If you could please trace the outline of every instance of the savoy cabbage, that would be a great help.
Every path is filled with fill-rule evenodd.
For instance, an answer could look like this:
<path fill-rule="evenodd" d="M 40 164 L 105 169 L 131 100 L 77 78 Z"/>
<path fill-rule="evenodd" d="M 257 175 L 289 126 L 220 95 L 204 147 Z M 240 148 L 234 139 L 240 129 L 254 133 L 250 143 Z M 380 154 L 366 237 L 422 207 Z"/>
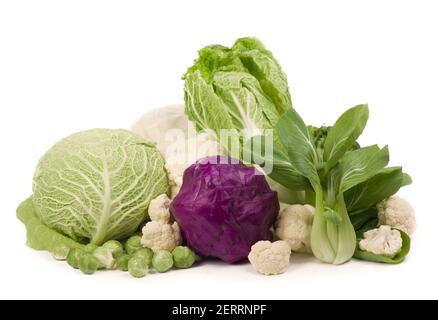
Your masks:
<path fill-rule="evenodd" d="M 47 226 L 77 241 L 94 243 L 98 245 L 110 239 L 120 239 L 131 235 L 145 219 L 150 201 L 160 194 L 167 192 L 168 185 L 163 158 L 154 145 L 147 142 L 140 137 L 126 130 L 96 129 L 74 134 L 60 141 L 45 154 L 38 164 L 33 181 L 33 202 L 37 216 Z"/>

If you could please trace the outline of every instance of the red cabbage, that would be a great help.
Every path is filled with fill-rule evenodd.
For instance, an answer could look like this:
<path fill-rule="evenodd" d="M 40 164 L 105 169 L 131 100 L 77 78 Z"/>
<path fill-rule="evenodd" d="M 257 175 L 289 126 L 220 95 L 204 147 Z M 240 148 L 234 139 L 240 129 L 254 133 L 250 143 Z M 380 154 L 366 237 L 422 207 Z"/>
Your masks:
<path fill-rule="evenodd" d="M 232 263 L 246 259 L 253 244 L 261 240 L 272 240 L 272 234 L 270 230 L 279 211 L 279 205 L 277 193 L 271 190 L 264 175 L 234 159 L 217 156 L 202 159 L 188 168 L 184 172 L 182 188 L 171 204 L 171 211 L 180 226 L 182 234 L 188 245 L 200 255 L 206 257 L 215 257 L 227 262 Z"/>

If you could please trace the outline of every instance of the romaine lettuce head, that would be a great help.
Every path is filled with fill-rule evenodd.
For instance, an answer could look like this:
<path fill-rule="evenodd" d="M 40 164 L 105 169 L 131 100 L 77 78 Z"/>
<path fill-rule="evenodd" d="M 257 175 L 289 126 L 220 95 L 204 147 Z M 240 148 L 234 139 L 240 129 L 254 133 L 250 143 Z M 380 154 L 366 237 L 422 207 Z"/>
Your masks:
<path fill-rule="evenodd" d="M 153 144 L 148 143 L 140 137 L 126 130 L 95 129 L 74 134 L 60 141 L 43 156 L 38 165 L 33 179 L 33 202 L 37 216 L 47 226 L 75 240 L 90 242 L 98 245 L 108 240 L 124 238 L 132 234 L 146 218 L 150 201 L 168 190 L 168 184 L 162 156 Z"/>
<path fill-rule="evenodd" d="M 270 230 L 279 211 L 279 205 L 277 193 L 271 190 L 264 175 L 257 172 L 255 168 L 248 167 L 236 160 L 225 157 L 215 156 L 201 159 L 186 170 L 184 174 L 182 188 L 171 204 L 171 210 L 181 229 L 182 234 L 190 247 L 200 255 L 206 257 L 215 257 L 227 262 L 231 263 L 246 259 L 253 244 L 261 240 L 272 240 L 272 234 Z"/>
<path fill-rule="evenodd" d="M 265 129 L 274 129 L 279 118 L 284 112 L 292 107 L 286 76 L 270 51 L 269 52 L 257 38 L 241 38 L 230 48 L 218 45 L 207 46 L 199 51 L 199 56 L 193 66 L 189 68 L 184 76 L 185 84 L 185 108 L 189 119 L 195 123 L 198 130 L 204 130 L 211 133 L 219 138 L 221 129 L 236 129 L 241 133 L 244 141 L 254 136 L 262 135 Z"/>

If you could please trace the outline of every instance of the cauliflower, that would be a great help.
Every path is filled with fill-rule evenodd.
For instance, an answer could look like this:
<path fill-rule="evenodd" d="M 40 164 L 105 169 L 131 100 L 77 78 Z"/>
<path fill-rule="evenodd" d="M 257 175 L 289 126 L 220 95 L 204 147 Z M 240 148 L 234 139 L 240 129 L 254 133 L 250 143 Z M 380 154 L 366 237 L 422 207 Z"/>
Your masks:
<path fill-rule="evenodd" d="M 176 196 L 181 188 L 183 180 L 183 176 L 184 172 L 187 168 L 198 160 L 209 156 L 222 155 L 223 153 L 220 144 L 216 141 L 211 139 L 207 133 L 201 133 L 185 141 L 185 147 L 179 147 L 166 153 L 166 161 L 165 168 L 168 174 L 169 181 L 171 188 L 171 195 L 173 199 Z"/>
<path fill-rule="evenodd" d="M 179 159 L 175 161 L 173 158 L 166 158 L 165 168 L 167 172 L 169 181 L 171 196 L 172 199 L 178 194 L 181 188 L 183 180 L 183 174 L 186 168 L 187 168 L 185 163 L 178 163 Z"/>
<path fill-rule="evenodd" d="M 165 167 L 168 174 L 170 185 L 172 198 L 174 198 L 181 188 L 183 178 L 183 174 L 186 168 L 201 158 L 217 155 L 222 155 L 220 144 L 211 138 L 209 134 L 205 133 L 197 134 L 193 123 L 189 121 L 185 114 L 183 105 L 172 105 L 154 109 L 141 117 L 137 122 L 132 125 L 132 131 L 136 133 L 148 141 L 152 141 L 156 143 L 157 147 L 164 156 L 166 161 Z M 190 139 L 188 137 L 193 135 Z"/>
<path fill-rule="evenodd" d="M 162 250 L 171 251 L 177 246 L 181 243 L 181 236 L 179 227 L 176 222 L 172 225 L 164 223 L 160 221 L 151 221 L 144 226 L 142 230 L 143 236 L 141 240 L 141 244 L 145 247 L 147 247 L 155 251 Z"/>
<path fill-rule="evenodd" d="M 315 208 L 309 205 L 291 205 L 284 209 L 280 214 L 275 225 L 275 233 L 279 239 L 286 241 L 290 246 L 292 251 L 297 252 L 307 252 L 311 253 L 310 238 L 313 220 L 315 212 Z"/>
<path fill-rule="evenodd" d="M 176 246 L 178 246 L 182 244 L 182 238 L 180 228 L 177 222 L 175 222 L 172 224 L 172 228 L 174 233 L 174 237 L 176 244 Z"/>
<path fill-rule="evenodd" d="M 174 141 L 171 139 L 177 132 L 172 130 L 177 129 L 179 134 L 181 134 L 185 140 L 189 130 L 193 128 L 193 124 L 189 122 L 184 110 L 184 105 L 171 105 L 154 109 L 145 114 L 131 126 L 132 131 L 145 139 L 145 140 L 155 142 L 158 148 L 163 155 L 166 154 L 167 150 Z"/>
<path fill-rule="evenodd" d="M 148 211 L 149 216 L 152 221 L 159 221 L 164 223 L 168 223 L 170 218 L 170 209 L 169 211 L 170 204 L 170 200 L 166 194 L 162 194 L 156 198 L 151 201 L 149 206 Z"/>
<path fill-rule="evenodd" d="M 391 229 L 391 226 L 383 225 L 378 228 L 370 230 L 364 233 L 364 239 L 359 242 L 359 246 L 362 251 L 366 251 L 370 252 L 374 254 L 388 257 L 392 258 L 401 251 L 403 243 L 400 232 L 396 230 Z"/>
<path fill-rule="evenodd" d="M 415 212 L 411 205 L 404 199 L 397 196 L 393 196 L 377 204 L 379 223 L 381 225 L 388 225 L 394 228 L 400 229 L 405 232 L 409 235 L 412 235 L 415 231 L 416 227 Z"/>
<path fill-rule="evenodd" d="M 286 241 L 277 241 L 272 243 L 269 241 L 260 241 L 253 245 L 249 254 L 248 258 L 250 262 L 256 271 L 262 274 L 267 275 L 275 275 L 283 273 L 287 270 L 290 260 L 291 249 L 289 245 Z"/>

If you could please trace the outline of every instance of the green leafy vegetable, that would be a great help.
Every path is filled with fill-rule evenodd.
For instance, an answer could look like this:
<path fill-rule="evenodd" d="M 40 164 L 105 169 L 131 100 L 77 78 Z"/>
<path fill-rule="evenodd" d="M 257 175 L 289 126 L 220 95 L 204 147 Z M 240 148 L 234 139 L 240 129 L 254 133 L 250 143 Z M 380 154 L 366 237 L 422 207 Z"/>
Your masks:
<path fill-rule="evenodd" d="M 280 138 L 283 144 L 288 151 L 289 159 L 291 163 L 301 174 L 309 179 L 315 194 L 315 202 L 316 212 L 311 235 L 311 245 L 314 255 L 323 262 L 336 264 L 340 264 L 349 260 L 354 254 L 356 238 L 354 229 L 350 221 L 339 184 L 341 177 L 339 170 L 324 172 L 321 170 L 324 166 L 321 158 L 316 149 L 312 139 L 304 122 L 296 111 L 292 110 L 285 113 L 277 126 Z M 339 131 L 336 126 L 331 130 Z M 350 144 L 346 150 L 352 146 Z"/>
<path fill-rule="evenodd" d="M 371 218 L 369 217 L 368 219 L 360 228 L 356 229 L 356 236 L 358 237 L 362 237 L 364 233 L 370 230 L 377 228 L 379 225 L 379 221 L 377 217 L 375 218 Z M 366 212 L 372 212 L 372 209 L 368 209 L 371 210 Z"/>
<path fill-rule="evenodd" d="M 292 109 L 287 111 L 280 120 L 277 127 L 279 136 L 282 143 L 288 152 L 289 160 L 300 174 L 308 179 L 314 189 L 319 189 L 320 181 L 318 174 L 318 165 L 320 161 L 306 126 L 302 119 L 295 110 Z"/>
<path fill-rule="evenodd" d="M 339 166 L 342 176 L 340 183 L 340 189 L 342 193 L 361 183 L 374 176 L 387 165 L 389 158 L 389 154 L 387 146 L 381 149 L 377 146 L 370 146 L 346 153 L 339 162 Z"/>
<path fill-rule="evenodd" d="M 296 168 L 291 163 L 287 155 L 279 148 L 275 148 L 270 144 L 266 142 L 266 136 L 257 136 L 250 139 L 244 146 L 244 152 L 251 156 L 251 162 L 258 164 L 262 167 L 270 169 L 270 178 L 279 183 L 290 190 L 291 194 L 295 190 L 304 190 L 309 187 L 309 182 L 307 178 L 298 172 Z M 268 155 L 272 155 L 272 157 L 266 156 Z"/>
<path fill-rule="evenodd" d="M 376 224 L 376 211 L 367 210 L 375 205 L 379 194 L 375 193 L 365 194 L 373 183 L 378 183 L 378 189 L 386 195 L 390 194 L 400 187 L 403 181 L 408 182 L 400 170 L 397 181 L 390 169 L 384 169 L 389 160 L 389 154 L 387 146 L 381 149 L 376 146 L 360 148 L 356 141 L 366 125 L 368 117 L 368 105 L 360 105 L 346 111 L 338 120 L 333 127 L 325 127 L 318 129 L 307 127 L 296 111 L 292 110 L 287 111 L 279 121 L 277 127 L 280 140 L 287 151 L 288 161 L 284 160 L 292 168 L 308 179 L 312 189 L 307 191 L 309 197 L 315 205 L 316 211 L 311 234 L 311 245 L 314 255 L 323 262 L 335 264 L 341 264 L 351 259 L 356 249 L 356 230 L 363 232 L 368 228 Z M 348 210 L 361 209 L 349 215 Z"/>
<path fill-rule="evenodd" d="M 330 130 L 324 144 L 324 160 L 326 163 L 326 171 L 329 171 L 337 162 L 355 143 L 357 139 L 362 133 L 366 125 L 369 115 L 369 113 L 367 105 L 360 105 L 350 109 L 341 116 Z"/>
<path fill-rule="evenodd" d="M 289 92 L 286 75 L 282 70 L 280 65 L 269 50 L 268 51 L 259 40 L 255 38 L 248 37 L 237 40 L 233 47 L 234 51 L 237 52 L 242 63 L 245 67 L 258 81 L 263 90 L 274 104 L 279 112 L 282 113 L 287 110 L 291 104 L 291 98 Z"/>
<path fill-rule="evenodd" d="M 39 219 L 36 214 L 32 198 L 29 198 L 22 203 L 21 203 L 17 210 L 17 217 L 25 226 L 27 230 L 27 245 L 33 249 L 38 250 L 44 250 L 56 255 L 60 247 L 65 247 L 71 249 L 75 248 L 79 249 L 83 248 L 83 245 L 57 232 L 43 224 Z"/>
<path fill-rule="evenodd" d="M 327 220 L 334 224 L 335 225 L 340 225 L 344 219 L 340 214 L 333 209 L 329 207 L 326 207 L 322 212 L 322 216 Z"/>
<path fill-rule="evenodd" d="M 325 144 L 328 134 L 330 131 L 332 127 L 330 126 L 324 126 L 318 127 L 312 126 L 308 126 L 307 128 L 312 139 L 318 155 L 322 160 L 324 157 L 324 152 Z M 351 148 L 348 151 L 359 149 L 360 147 L 359 142 L 355 141 Z"/>
<path fill-rule="evenodd" d="M 299 173 L 295 167 L 291 166 L 286 151 L 280 142 L 275 127 L 280 118 L 286 111 L 291 109 L 292 105 L 286 76 L 277 61 L 257 38 L 243 38 L 237 40 L 231 48 L 218 45 L 207 46 L 199 51 L 199 55 L 193 66 L 189 68 L 183 77 L 185 81 L 185 109 L 189 119 L 195 123 L 197 129 L 206 131 L 216 139 L 220 139 L 222 145 L 229 155 L 242 161 L 261 165 L 270 178 L 282 186 L 281 198 L 289 203 L 302 203 L 305 197 L 303 190 L 309 187 L 309 180 Z M 264 153 L 257 152 L 262 149 L 268 151 Z M 269 142 L 265 143 L 268 138 Z"/>
<path fill-rule="evenodd" d="M 404 173 L 403 176 L 402 186 L 406 186 L 412 184 L 412 182 L 413 182 L 411 177 L 406 173 Z"/>
<path fill-rule="evenodd" d="M 350 189 L 344 194 L 346 201 L 348 210 L 357 235 L 360 236 L 367 231 L 375 228 L 379 225 L 378 212 L 376 206 L 379 202 L 397 193 L 400 188 L 410 181 L 406 180 L 405 177 L 410 177 L 403 173 L 401 167 L 390 167 L 382 170 L 377 174 Z"/>
<path fill-rule="evenodd" d="M 378 216 L 378 212 L 377 208 L 374 206 L 369 208 L 362 211 L 357 212 L 349 213 L 350 217 L 350 219 L 356 231 L 363 229 L 363 228 L 371 222 L 369 221 L 376 220 L 376 226 L 377 224 Z"/>
<path fill-rule="evenodd" d="M 78 241 L 90 242 L 99 245 L 108 240 L 124 238 L 133 234 L 145 219 L 150 201 L 168 190 L 167 176 L 164 167 L 164 159 L 154 145 L 145 141 L 140 137 L 126 130 L 96 129 L 74 134 L 60 141 L 47 152 L 39 162 L 34 176 L 33 191 L 33 200 L 36 214 L 43 223 L 50 228 Z"/>
<path fill-rule="evenodd" d="M 343 199 L 343 195 L 337 195 L 338 199 L 332 206 L 332 217 L 330 218 L 324 213 L 328 210 L 322 207 L 326 199 L 321 195 L 322 191 L 316 191 L 316 212 L 311 233 L 311 245 L 312 251 L 317 258 L 323 262 L 334 264 L 341 264 L 350 260 L 354 252 L 356 244 L 356 236 L 355 231 L 350 221 Z"/>
<path fill-rule="evenodd" d="M 363 251 L 359 248 L 360 239 L 358 239 L 357 248 L 354 254 L 354 258 L 367 261 L 384 263 L 391 264 L 398 264 L 404 261 L 410 250 L 411 242 L 410 238 L 404 231 L 398 230 L 402 238 L 402 243 L 403 243 L 401 251 L 393 257 L 388 257 L 374 254 L 374 253 Z"/>
<path fill-rule="evenodd" d="M 242 159 L 241 153 L 244 143 L 252 137 L 264 134 L 265 129 L 273 129 L 283 113 L 291 108 L 291 102 L 286 77 L 277 61 L 258 39 L 253 38 L 238 39 L 231 49 L 218 45 L 207 46 L 199 51 L 199 56 L 193 66 L 189 68 L 184 76 L 185 84 L 185 99 L 186 113 L 191 121 L 195 122 L 197 129 L 209 132 L 217 138 L 221 137 L 221 129 L 234 130 L 241 138 L 240 150 L 235 150 L 227 143 L 222 142 L 230 155 Z"/>
<path fill-rule="evenodd" d="M 349 212 L 353 212 L 368 208 L 398 192 L 398 191 L 405 183 L 405 175 L 403 172 L 401 167 L 390 167 L 382 170 L 376 175 L 352 188 L 345 193 L 346 204 Z"/>

